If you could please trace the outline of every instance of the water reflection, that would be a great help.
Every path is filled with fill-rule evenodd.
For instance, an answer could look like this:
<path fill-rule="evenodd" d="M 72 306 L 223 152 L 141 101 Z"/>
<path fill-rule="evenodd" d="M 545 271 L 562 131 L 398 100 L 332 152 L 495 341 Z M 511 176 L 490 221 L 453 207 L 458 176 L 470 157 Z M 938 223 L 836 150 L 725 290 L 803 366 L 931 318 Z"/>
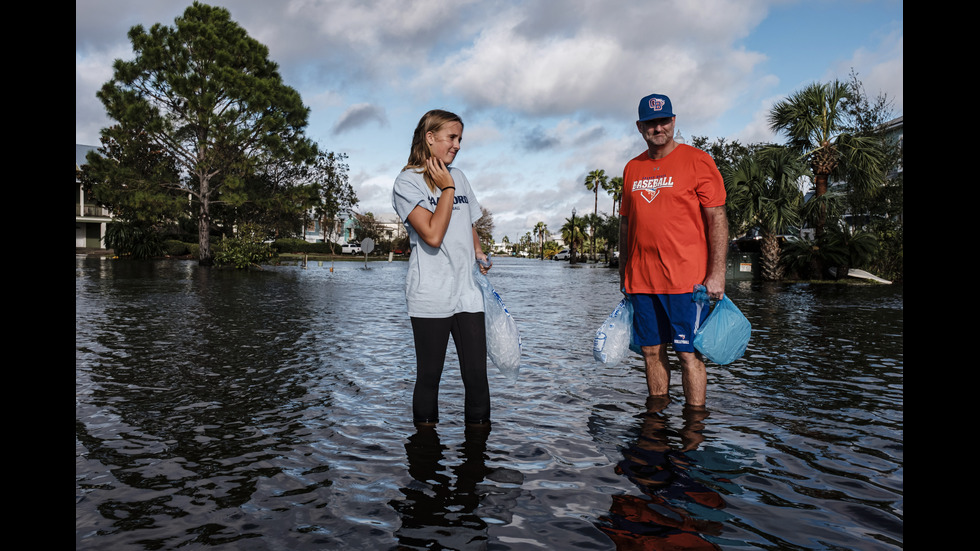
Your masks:
<path fill-rule="evenodd" d="M 406 497 L 390 502 L 401 518 L 401 526 L 395 533 L 401 549 L 486 549 L 488 522 L 506 524 L 512 519 L 507 505 L 512 505 L 523 477 L 519 472 L 504 468 L 491 469 L 486 465 L 489 428 L 465 428 L 465 438 L 458 448 L 459 464 L 448 467 L 447 447 L 442 444 L 436 428 L 420 426 L 405 444 L 411 483 L 400 490 Z M 493 481 L 504 484 L 495 487 Z"/>
<path fill-rule="evenodd" d="M 671 401 L 664 397 L 647 397 L 646 410 L 641 416 L 637 437 L 623 450 L 623 459 L 617 463 L 615 470 L 638 487 L 642 495 L 614 495 L 609 514 L 601 518 L 599 526 L 616 544 L 620 550 L 636 549 L 663 550 L 671 549 L 716 550 L 718 546 L 704 538 L 703 534 L 720 535 L 722 527 L 721 522 L 702 517 L 701 510 L 725 508 L 725 502 L 719 493 L 695 479 L 690 472 L 693 462 L 686 452 L 695 450 L 703 440 L 704 421 L 710 413 L 704 408 L 683 407 L 683 426 L 678 429 L 671 428 L 665 410 Z"/>

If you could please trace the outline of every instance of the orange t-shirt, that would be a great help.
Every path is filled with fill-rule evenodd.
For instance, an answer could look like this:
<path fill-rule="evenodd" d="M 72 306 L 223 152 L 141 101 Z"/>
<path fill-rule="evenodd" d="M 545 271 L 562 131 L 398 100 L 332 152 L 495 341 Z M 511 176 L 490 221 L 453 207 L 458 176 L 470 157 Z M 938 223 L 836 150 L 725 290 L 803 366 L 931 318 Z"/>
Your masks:
<path fill-rule="evenodd" d="M 629 221 L 626 248 L 628 256 L 625 268 L 625 291 L 632 294 L 675 294 L 692 292 L 695 284 L 702 283 L 706 276 L 708 256 L 706 223 L 701 207 L 724 206 L 726 198 L 724 182 L 712 158 L 705 152 L 681 143 L 663 159 L 651 160 L 645 150 L 625 166 L 620 214 Z"/>

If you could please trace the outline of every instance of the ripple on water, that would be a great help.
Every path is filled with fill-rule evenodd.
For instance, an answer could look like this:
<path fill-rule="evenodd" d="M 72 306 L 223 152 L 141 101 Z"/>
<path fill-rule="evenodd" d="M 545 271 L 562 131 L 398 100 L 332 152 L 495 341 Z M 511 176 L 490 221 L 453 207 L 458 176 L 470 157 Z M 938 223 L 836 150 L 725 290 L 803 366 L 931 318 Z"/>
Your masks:
<path fill-rule="evenodd" d="M 113 262 L 76 259 L 76 549 L 392 549 L 397 548 L 614 549 L 618 546 L 712 545 L 722 549 L 899 549 L 903 547 L 903 312 L 901 287 L 730 284 L 729 295 L 754 325 L 746 357 L 727 366 L 709 365 L 709 416 L 692 416 L 676 402 L 661 410 L 647 411 L 643 373 L 636 355 L 617 367 L 597 365 L 591 359 L 592 334 L 620 300 L 617 272 L 599 266 L 498 258 L 489 276 L 519 325 L 524 346 L 520 379 L 512 383 L 490 366 L 494 424 L 489 434 L 470 433 L 462 426 L 462 389 L 452 346 L 439 398 L 443 422 L 432 432 L 416 431 L 409 419 L 414 370 L 411 327 L 405 314 L 403 292 L 406 263 L 341 262 L 279 267 L 248 273 L 201 269 L 192 262 Z M 670 392 L 680 396 L 679 376 L 675 374 Z"/>

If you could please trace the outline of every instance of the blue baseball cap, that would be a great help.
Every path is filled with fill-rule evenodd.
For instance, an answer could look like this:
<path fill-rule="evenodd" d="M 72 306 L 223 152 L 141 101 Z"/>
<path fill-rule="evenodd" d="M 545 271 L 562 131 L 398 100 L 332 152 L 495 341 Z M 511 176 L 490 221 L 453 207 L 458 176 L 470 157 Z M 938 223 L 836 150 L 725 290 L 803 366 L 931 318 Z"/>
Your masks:
<path fill-rule="evenodd" d="M 639 116 L 638 121 L 644 121 L 661 118 L 669 118 L 674 116 L 670 99 L 666 95 L 658 94 L 652 94 L 645 97 L 640 101 L 638 111 Z"/>

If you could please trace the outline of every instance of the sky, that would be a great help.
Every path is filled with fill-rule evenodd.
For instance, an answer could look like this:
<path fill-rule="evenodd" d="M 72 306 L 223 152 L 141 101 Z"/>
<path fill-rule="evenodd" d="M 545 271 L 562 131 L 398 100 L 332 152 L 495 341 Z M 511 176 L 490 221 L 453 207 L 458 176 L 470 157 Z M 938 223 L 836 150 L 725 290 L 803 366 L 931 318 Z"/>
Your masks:
<path fill-rule="evenodd" d="M 635 125 L 639 100 L 650 93 L 664 93 L 672 99 L 677 129 L 688 144 L 694 135 L 750 143 L 783 141 L 769 130 L 765 118 L 771 106 L 809 83 L 848 79 L 853 69 L 870 97 L 887 96 L 895 116 L 903 115 L 903 1 L 897 0 L 643 0 L 631 2 L 572 0 L 225 0 L 206 3 L 229 9 L 232 19 L 268 48 L 286 84 L 296 89 L 311 111 L 306 134 L 325 150 L 346 154 L 350 180 L 359 199 L 358 212 L 392 217 L 391 184 L 407 160 L 412 133 L 421 116 L 430 109 L 445 109 L 460 114 L 465 124 L 462 147 L 453 164 L 467 175 L 481 204 L 493 213 L 495 240 L 516 241 L 540 221 L 556 232 L 573 211 L 612 214 L 612 198 L 600 189 L 598 198 L 583 185 L 588 172 L 598 169 L 619 177 L 627 161 L 646 149 Z M 135 25 L 169 24 L 191 4 L 191 0 L 76 0 L 76 144 L 98 146 L 100 129 L 111 124 L 94 93 L 112 77 L 112 60 L 134 57 L 126 32 Z"/>

